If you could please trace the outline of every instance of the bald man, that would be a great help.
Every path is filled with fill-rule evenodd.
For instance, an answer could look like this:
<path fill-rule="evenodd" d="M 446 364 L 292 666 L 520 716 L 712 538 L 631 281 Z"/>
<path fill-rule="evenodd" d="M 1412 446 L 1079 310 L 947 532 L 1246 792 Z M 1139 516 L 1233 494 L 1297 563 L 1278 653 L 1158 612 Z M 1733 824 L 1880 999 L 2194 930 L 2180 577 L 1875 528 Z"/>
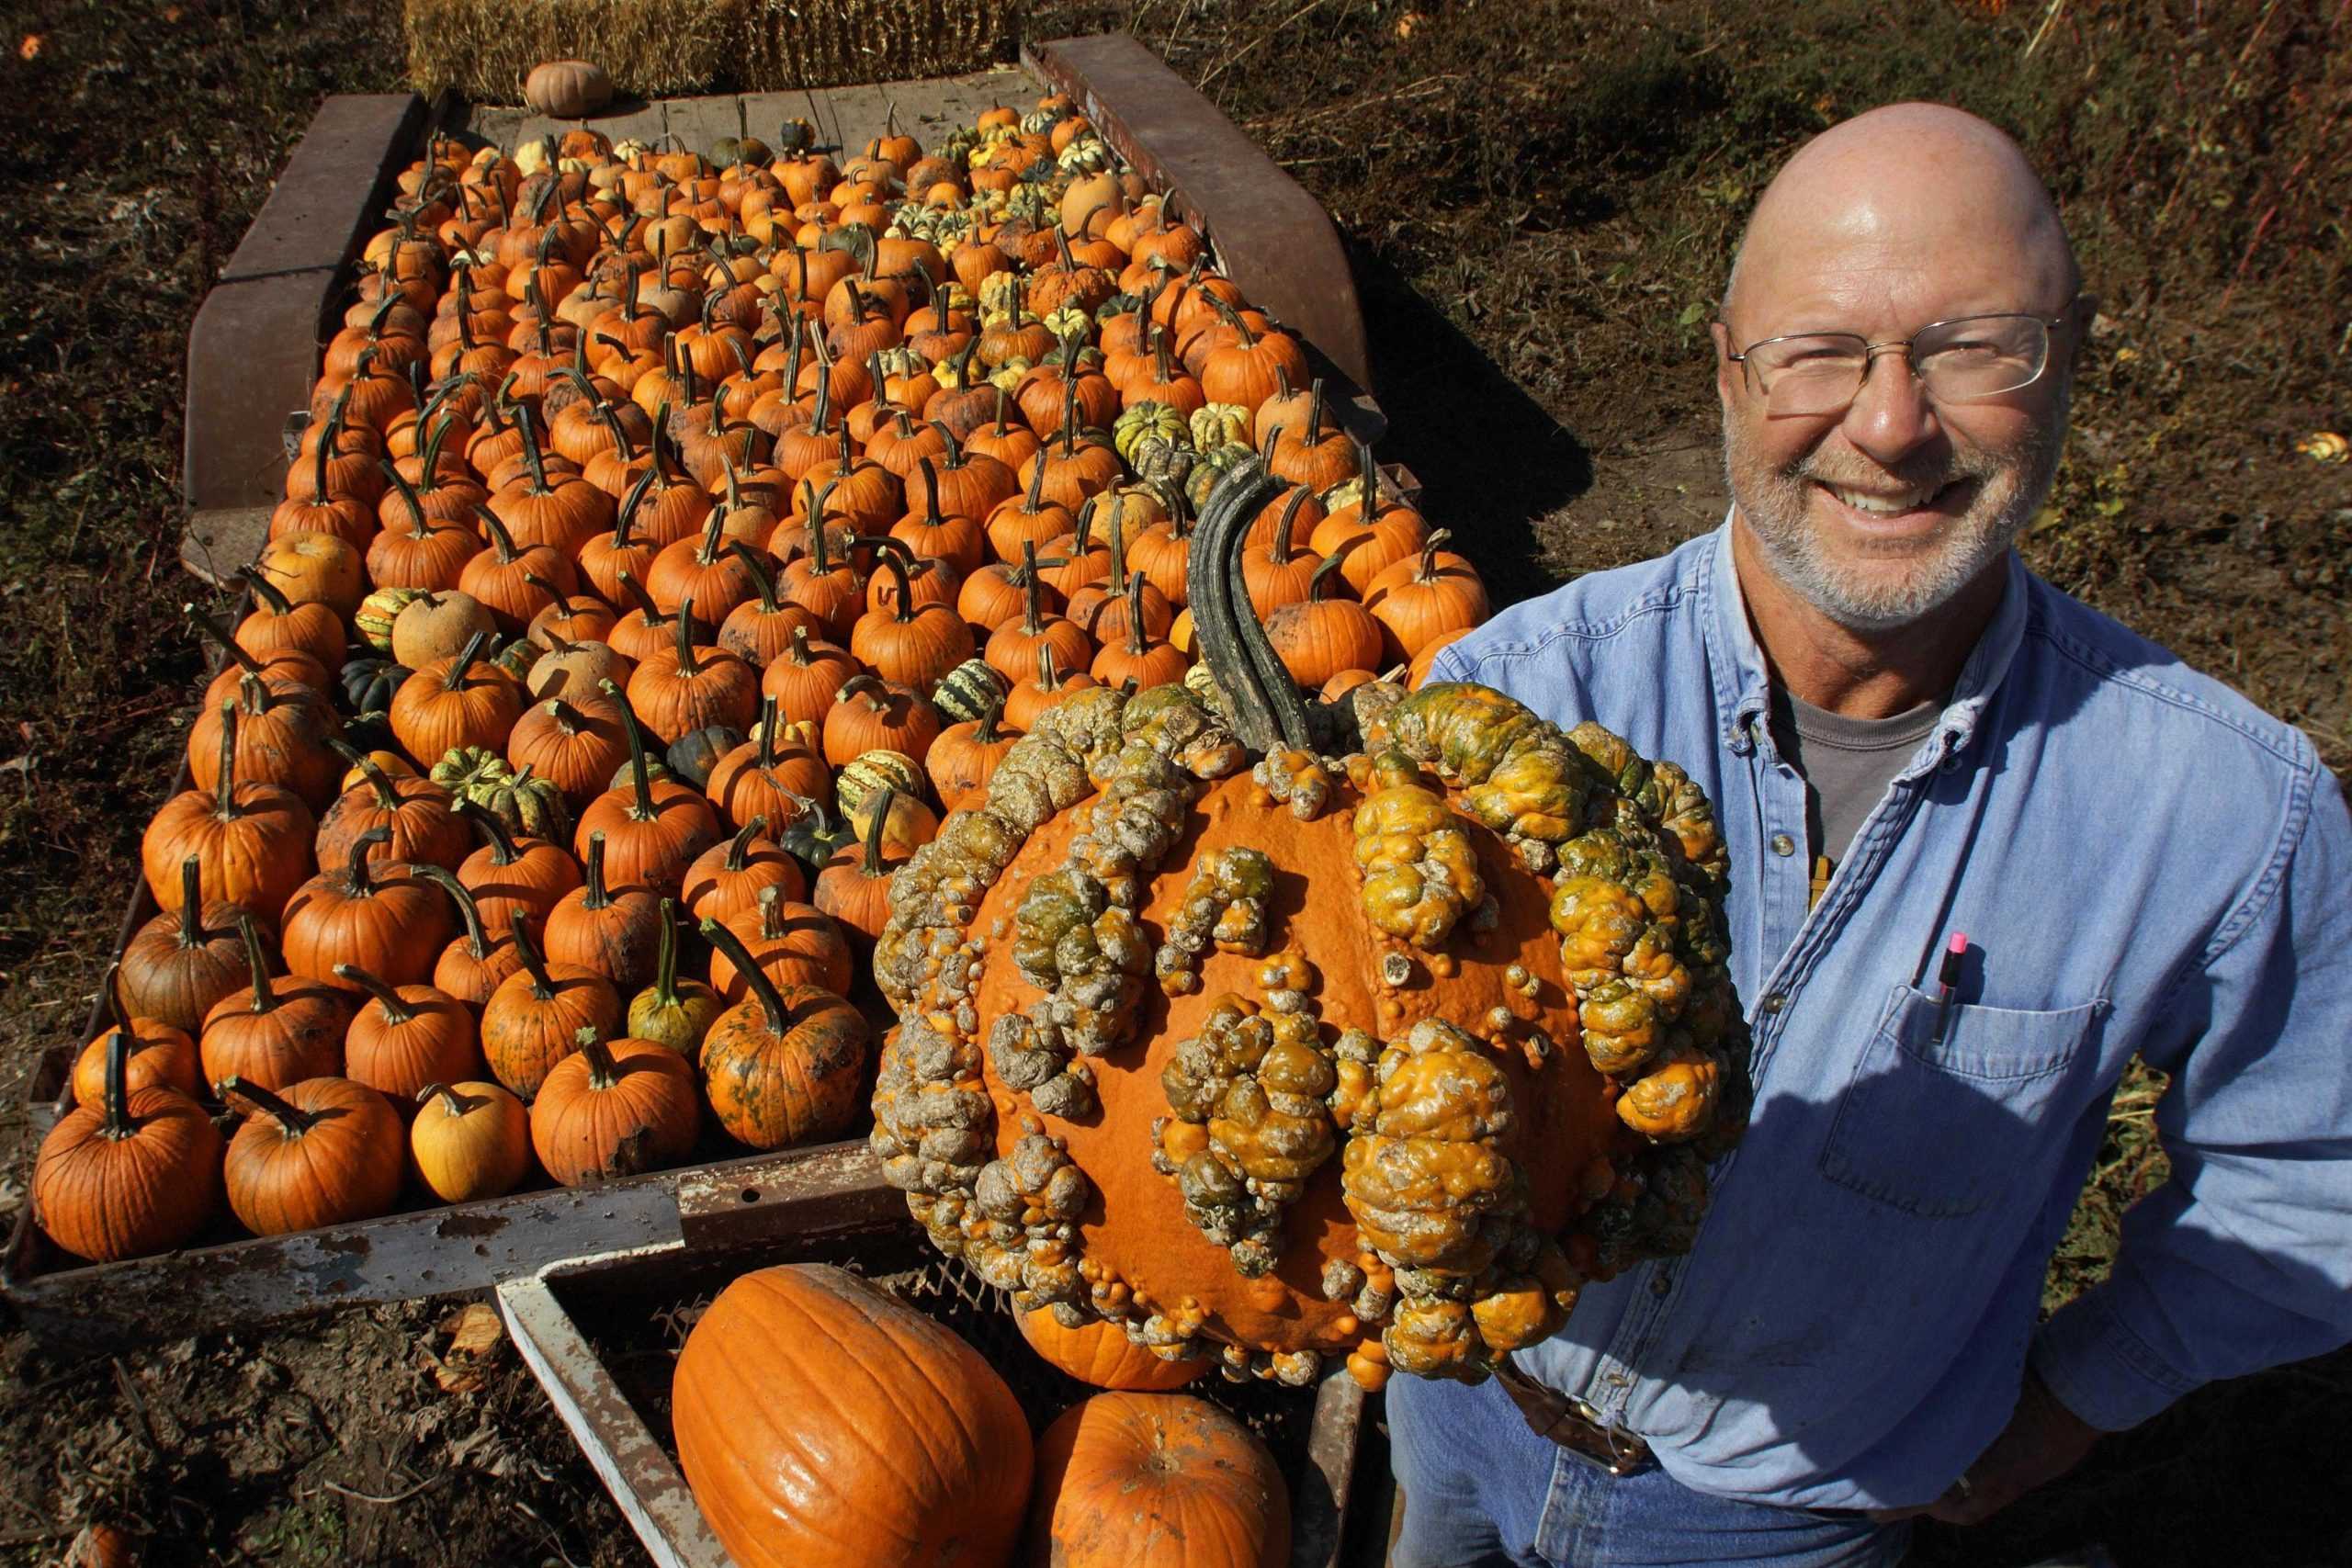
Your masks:
<path fill-rule="evenodd" d="M 1751 1127 L 1710 1173 L 1714 1201 L 1691 1250 L 1589 1285 L 1564 1331 L 1480 1387 L 1395 1379 L 1387 1397 L 1403 1516 L 1395 1564 L 1880 1563 L 1899 1558 L 1912 1515 L 1971 1523 L 2072 1467 L 2102 1432 L 2133 1426 L 2201 1383 L 2331 1349 L 2352 1333 L 2352 830 L 2340 792 L 2304 736 L 2029 574 L 2011 546 L 2047 492 L 2064 435 L 2073 367 L 2092 312 L 2052 203 L 2014 144 L 1984 121 L 1939 106 L 1901 105 L 1847 121 L 1799 151 L 1757 205 L 1713 334 L 1730 509 L 1723 527 L 1656 561 L 1591 576 L 1506 613 L 1441 655 L 1434 676 L 1496 685 L 1564 724 L 1592 717 L 1690 772 L 1714 802 L 1728 852 L 1733 973 L 1753 1032 Z M 2040 1282 L 2102 1136 L 2108 1100 L 2134 1053 L 2173 1077 L 2157 1117 L 2173 1178 L 2132 1211 L 2111 1280 L 2038 1324 Z"/>

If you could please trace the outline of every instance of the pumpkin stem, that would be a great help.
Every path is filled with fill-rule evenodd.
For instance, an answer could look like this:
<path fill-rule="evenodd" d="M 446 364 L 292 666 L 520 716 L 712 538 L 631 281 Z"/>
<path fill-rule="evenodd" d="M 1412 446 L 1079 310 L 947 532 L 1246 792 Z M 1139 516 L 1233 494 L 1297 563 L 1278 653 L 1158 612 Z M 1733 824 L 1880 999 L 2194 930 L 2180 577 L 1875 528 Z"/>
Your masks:
<path fill-rule="evenodd" d="M 616 580 L 625 595 L 632 602 L 648 627 L 657 626 L 672 617 L 662 614 L 651 599 L 648 592 L 625 567 L 616 571 Z"/>
<path fill-rule="evenodd" d="M 785 1036 L 790 1022 L 790 1012 L 774 981 L 762 970 L 741 939 L 720 922 L 706 918 L 700 922 L 700 931 L 707 942 L 728 958 L 762 1008 L 769 1032 L 779 1039 Z"/>
<path fill-rule="evenodd" d="M 254 999 L 251 1011 L 258 1016 L 272 1011 L 279 1005 L 269 973 L 268 957 L 257 923 L 250 914 L 242 911 L 235 918 L 252 979 Z"/>
<path fill-rule="evenodd" d="M 537 944 L 529 934 L 529 913 L 517 908 L 510 918 L 510 935 L 526 973 L 529 976 L 532 992 L 536 999 L 545 1002 L 554 999 L 558 993 L 555 983 L 548 971 L 546 960 Z"/>
<path fill-rule="evenodd" d="M 300 1110 L 276 1093 L 259 1085 L 248 1083 L 239 1076 L 232 1075 L 215 1085 L 216 1091 L 224 1101 L 233 1098 L 243 1100 L 259 1111 L 277 1118 L 288 1138 L 298 1138 L 307 1134 L 321 1118 L 315 1113 Z"/>
<path fill-rule="evenodd" d="M 337 737 L 327 737 L 326 743 L 349 767 L 359 770 L 363 775 L 363 782 L 374 789 L 379 807 L 388 812 L 395 810 L 401 802 L 392 781 L 374 761 Z"/>
<path fill-rule="evenodd" d="M 1293 543 L 1295 519 L 1312 492 L 1308 486 L 1302 483 L 1294 489 L 1279 516 L 1272 547 L 1268 553 L 1268 558 L 1277 565 L 1288 565 L 1295 553 Z"/>
<path fill-rule="evenodd" d="M 1451 540 L 1451 530 L 1438 529 L 1430 532 L 1424 543 L 1415 581 L 1419 583 L 1434 581 L 1440 572 L 1435 558 L 1442 546 Z"/>
<path fill-rule="evenodd" d="M 223 823 L 236 820 L 243 814 L 235 800 L 235 766 L 237 751 L 238 704 L 234 696 L 222 701 L 218 775 L 216 779 L 214 818 Z"/>
<path fill-rule="evenodd" d="M 674 618 L 674 642 L 677 662 L 677 674 L 681 681 L 693 680 L 703 671 L 693 645 L 692 600 L 689 596 L 682 599 Z"/>
<path fill-rule="evenodd" d="M 523 453 L 531 479 L 531 489 L 534 495 L 550 494 L 551 489 L 548 482 L 529 408 L 526 405 L 517 405 L 514 421 L 523 439 Z"/>
<path fill-rule="evenodd" d="M 1349 541 L 1348 547 L 1343 547 L 1320 560 L 1311 574 L 1307 587 L 1306 602 L 1311 604 L 1323 603 L 1331 578 L 1338 573 L 1350 547 L 1362 541 L 1360 537 Z"/>
<path fill-rule="evenodd" d="M 607 677 L 599 681 L 599 687 L 617 704 L 629 750 L 632 784 L 635 799 L 630 814 L 632 820 L 651 821 L 658 819 L 658 811 L 651 794 L 650 771 L 646 758 L 643 738 L 634 711 L 624 692 Z"/>
<path fill-rule="evenodd" d="M 350 964 L 338 963 L 332 967 L 337 978 L 357 986 L 370 994 L 380 1008 L 388 1022 L 396 1027 L 402 1026 L 413 1021 L 415 1014 L 393 987 L 372 974 Z"/>
<path fill-rule="evenodd" d="M 437 865 L 421 863 L 413 867 L 419 876 L 441 887 L 456 904 L 466 931 L 469 954 L 478 962 L 486 959 L 492 946 L 482 922 L 479 904 L 472 895 L 452 873 Z M 460 808 L 472 803 L 460 801 Z"/>
<path fill-rule="evenodd" d="M 492 853 L 492 864 L 503 869 L 511 866 L 519 859 L 521 853 L 511 831 L 503 819 L 479 803 L 460 794 L 455 797 L 454 809 L 481 832 Z"/>
<path fill-rule="evenodd" d="M 755 765 L 763 770 L 773 766 L 775 760 L 775 735 L 779 717 L 777 699 L 772 694 L 763 693 L 753 735 Z M 729 869 L 741 869 L 737 865 Z"/>
<path fill-rule="evenodd" d="M 1130 575 L 1125 591 L 1128 610 L 1127 650 L 1133 657 L 1141 658 L 1149 651 L 1150 645 L 1145 632 L 1142 592 L 1147 581 L 1144 574 L 1139 571 Z"/>
<path fill-rule="evenodd" d="M 347 877 L 354 897 L 370 897 L 375 890 L 369 865 L 368 851 L 377 844 L 389 844 L 392 836 L 389 827 L 379 824 L 358 835 L 350 847 Z"/>
<path fill-rule="evenodd" d="M 586 863 L 583 907 L 591 911 L 601 911 L 610 907 L 611 901 L 605 879 L 605 834 L 600 830 L 592 832 Z"/>
<path fill-rule="evenodd" d="M 891 573 L 897 591 L 894 619 L 901 626 L 912 623 L 916 618 L 909 570 L 899 553 L 900 541 L 886 538 L 874 538 L 863 541 L 875 548 L 878 561 Z"/>
<path fill-rule="evenodd" d="M 469 507 L 483 525 L 491 539 L 501 565 L 511 566 L 522 557 L 505 525 L 487 506 L 475 502 Z"/>
<path fill-rule="evenodd" d="M 592 1025 L 583 1025 L 574 1033 L 580 1053 L 588 1063 L 590 1086 L 600 1091 L 609 1091 L 617 1086 L 620 1077 L 618 1065 L 597 1030 Z"/>
<path fill-rule="evenodd" d="M 387 479 L 407 505 L 413 515 L 413 525 L 410 531 L 414 536 L 424 536 L 429 530 L 428 520 L 415 490 L 391 462 L 380 460 L 378 466 Z"/>
<path fill-rule="evenodd" d="M 183 900 L 179 914 L 178 943 L 183 950 L 203 946 L 205 933 L 202 919 L 201 857 L 196 853 L 184 857 L 181 867 L 181 878 Z"/>
<path fill-rule="evenodd" d="M 460 692 L 471 669 L 481 659 L 493 639 L 493 634 L 486 629 L 473 633 L 458 653 L 442 682 L 442 689 L 446 692 Z"/>
<path fill-rule="evenodd" d="M 1042 510 L 1042 488 L 1045 468 L 1044 457 L 1040 454 L 1032 460 L 1031 473 L 1025 498 L 1022 510 L 1024 515 L 1033 516 Z M 999 388 L 1000 402 L 1003 395 L 1002 389 Z"/>
<path fill-rule="evenodd" d="M 674 898 L 664 897 L 660 902 L 661 916 L 658 938 L 656 975 L 653 987 L 658 1007 L 676 1008 L 682 1000 L 676 989 L 677 928 L 677 907 Z M 754 818 L 755 824 L 763 819 Z"/>
<path fill-rule="evenodd" d="M 613 533 L 615 553 L 624 550 L 633 544 L 633 530 L 637 511 L 657 477 L 655 468 L 649 466 L 627 491 L 618 510 Z"/>
<path fill-rule="evenodd" d="M 1234 728 L 1246 746 L 1261 752 L 1284 746 L 1305 749 L 1308 742 L 1306 711 L 1296 687 L 1272 651 L 1248 596 L 1240 568 L 1241 547 L 1256 513 L 1282 486 L 1254 457 L 1226 474 L 1202 510 L 1189 552 L 1187 577 L 1201 653 L 1234 707 Z"/>
<path fill-rule="evenodd" d="M 1358 463 L 1359 495 L 1357 501 L 1359 524 L 1369 525 L 1374 519 L 1378 510 L 1379 482 L 1377 468 L 1368 441 L 1360 439 L 1355 442 Z"/>
<path fill-rule="evenodd" d="M 864 877 L 879 880 L 889 871 L 882 858 L 888 815 L 899 795 L 897 785 L 886 782 L 876 790 L 864 845 L 861 870 Z"/>
<path fill-rule="evenodd" d="M 421 1106 L 430 1106 L 435 1100 L 439 1100 L 445 1114 L 454 1117 L 462 1117 L 486 1102 L 482 1098 L 462 1096 L 449 1084 L 436 1081 L 426 1086 L 416 1093 L 413 1100 Z"/>
<path fill-rule="evenodd" d="M 1034 540 L 1024 539 L 1022 546 L 1023 559 L 1021 573 L 1023 605 L 1023 633 L 1032 638 L 1039 637 L 1044 630 L 1042 619 L 1042 589 L 1039 573 L 1039 563 Z"/>
<path fill-rule="evenodd" d="M 229 661 L 232 661 L 247 674 L 257 677 L 264 673 L 264 666 L 250 651 L 243 648 L 220 622 L 191 602 L 181 605 L 183 615 L 208 637 L 219 645 Z"/>
<path fill-rule="evenodd" d="M 294 607 L 286 595 L 257 569 L 239 569 L 235 574 L 273 615 L 281 616 L 290 615 Z"/>
<path fill-rule="evenodd" d="M 103 1088 L 101 1135 L 116 1142 L 134 1135 L 138 1128 L 128 1109 L 127 1066 L 133 1049 L 133 1036 L 129 1029 L 117 1026 L 109 1034 L 106 1049 Z"/>
<path fill-rule="evenodd" d="M 753 582 L 755 592 L 763 613 L 771 615 L 778 614 L 783 607 L 776 597 L 773 575 L 769 572 L 745 541 L 737 539 L 730 542 L 727 551 L 742 565 Z"/>
<path fill-rule="evenodd" d="M 748 854 L 752 843 L 767 826 L 765 815 L 756 815 L 730 840 L 722 863 L 729 872 L 740 874 L 749 869 Z"/>
<path fill-rule="evenodd" d="M 926 500 L 926 525 L 933 529 L 944 527 L 944 519 L 940 510 L 937 471 L 929 455 L 919 457 L 918 462 L 923 479 Z"/>

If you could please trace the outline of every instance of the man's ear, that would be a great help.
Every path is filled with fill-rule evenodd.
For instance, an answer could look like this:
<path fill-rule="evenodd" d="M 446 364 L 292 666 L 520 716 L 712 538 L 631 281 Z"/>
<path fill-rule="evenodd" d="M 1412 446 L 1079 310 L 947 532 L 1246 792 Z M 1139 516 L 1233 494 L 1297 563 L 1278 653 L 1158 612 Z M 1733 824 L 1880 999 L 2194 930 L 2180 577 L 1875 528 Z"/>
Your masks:
<path fill-rule="evenodd" d="M 1744 376 L 1744 366 L 1731 358 L 1732 352 L 1727 325 L 1719 320 L 1710 323 L 1709 331 L 1716 354 L 1716 382 L 1722 412 L 1726 419 L 1732 417 L 1734 401 Z"/>

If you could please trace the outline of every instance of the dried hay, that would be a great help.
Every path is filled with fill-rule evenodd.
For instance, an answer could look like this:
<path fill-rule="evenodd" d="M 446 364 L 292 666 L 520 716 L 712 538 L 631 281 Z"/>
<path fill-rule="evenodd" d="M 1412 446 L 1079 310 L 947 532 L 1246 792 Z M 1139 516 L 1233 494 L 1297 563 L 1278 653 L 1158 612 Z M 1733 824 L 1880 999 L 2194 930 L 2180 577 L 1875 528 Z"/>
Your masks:
<path fill-rule="evenodd" d="M 426 96 L 451 90 L 477 103 L 518 103 L 523 76 L 540 61 L 578 56 L 603 65 L 622 98 L 729 91 L 762 91 L 956 74 L 1011 57 L 1019 39 L 1020 0 L 970 0 L 953 6 L 934 0 L 403 0 L 403 19 L 412 82 Z"/>

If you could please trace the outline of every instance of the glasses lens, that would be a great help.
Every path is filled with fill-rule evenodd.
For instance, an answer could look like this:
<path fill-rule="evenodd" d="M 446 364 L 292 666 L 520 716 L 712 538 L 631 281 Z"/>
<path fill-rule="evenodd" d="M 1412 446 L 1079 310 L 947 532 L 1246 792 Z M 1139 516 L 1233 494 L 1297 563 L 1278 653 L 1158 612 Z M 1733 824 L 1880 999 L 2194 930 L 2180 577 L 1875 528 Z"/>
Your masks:
<path fill-rule="evenodd" d="M 1923 333 L 1913 342 L 1913 361 L 1930 398 L 1944 403 L 1989 397 L 2021 389 L 2037 379 L 2046 366 L 2049 344 L 2047 329 L 2040 319 L 2020 315 L 1994 315 L 1947 321 Z"/>
<path fill-rule="evenodd" d="M 1840 409 L 1852 400 L 1864 378 L 1868 360 L 1865 340 L 1847 334 L 1817 334 L 1770 340 L 1748 349 L 1747 358 L 1767 397 L 1768 412 L 1780 416 L 1822 413 Z"/>

